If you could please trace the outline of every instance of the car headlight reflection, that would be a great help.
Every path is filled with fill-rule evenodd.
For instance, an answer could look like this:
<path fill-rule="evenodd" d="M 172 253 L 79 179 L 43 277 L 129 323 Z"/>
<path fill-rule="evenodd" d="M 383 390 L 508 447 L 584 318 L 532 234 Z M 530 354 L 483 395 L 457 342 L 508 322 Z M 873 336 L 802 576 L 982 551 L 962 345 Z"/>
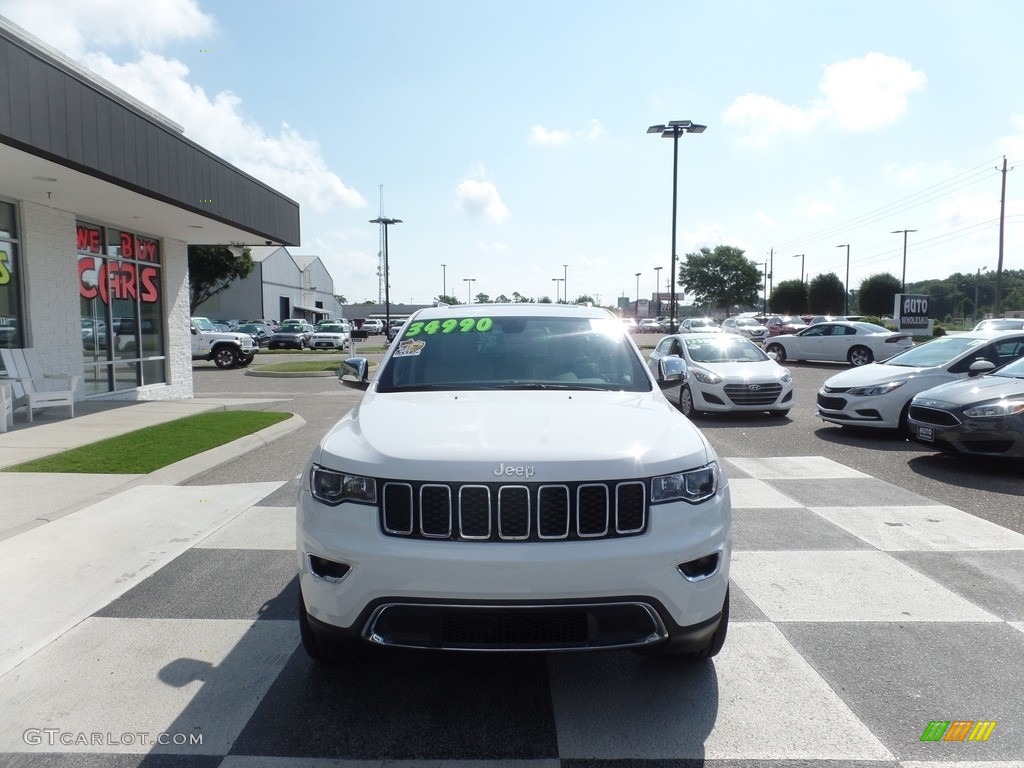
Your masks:
<path fill-rule="evenodd" d="M 713 462 L 698 469 L 653 478 L 652 489 L 652 503 L 680 500 L 693 504 L 703 502 L 717 493 L 719 482 L 719 469 L 717 463 Z"/>
<path fill-rule="evenodd" d="M 787 368 L 783 368 L 779 377 L 781 382 L 786 383 L 792 381 L 792 376 L 791 371 Z"/>
<path fill-rule="evenodd" d="M 970 418 L 981 418 L 1004 417 L 1014 416 L 1024 413 L 1024 400 L 1015 400 L 1013 401 L 1004 400 L 997 402 L 977 405 L 964 409 L 963 414 Z"/>
<path fill-rule="evenodd" d="M 714 373 L 699 368 L 693 367 L 691 373 L 697 381 L 705 384 L 714 385 L 723 381 L 722 377 Z"/>
<path fill-rule="evenodd" d="M 875 396 L 884 395 L 894 391 L 905 384 L 907 380 L 896 380 L 877 385 L 851 388 L 848 392 L 850 395 L 865 396 Z"/>
<path fill-rule="evenodd" d="M 311 470 L 310 485 L 312 495 L 317 499 L 332 506 L 347 501 L 362 503 L 376 503 L 376 484 L 373 478 L 343 473 L 327 469 L 315 464 Z"/>

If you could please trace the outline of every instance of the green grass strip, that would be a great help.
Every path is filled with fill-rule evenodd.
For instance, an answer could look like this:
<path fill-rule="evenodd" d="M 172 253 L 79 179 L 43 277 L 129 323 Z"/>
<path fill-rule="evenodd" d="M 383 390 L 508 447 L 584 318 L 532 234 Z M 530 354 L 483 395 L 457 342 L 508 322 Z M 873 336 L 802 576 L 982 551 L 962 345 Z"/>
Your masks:
<path fill-rule="evenodd" d="M 146 474 L 181 460 L 256 432 L 290 418 L 293 414 L 271 411 L 230 410 L 204 413 L 149 427 L 38 459 L 11 466 L 1 470 L 8 472 L 81 473 L 96 474 Z"/>
<path fill-rule="evenodd" d="M 275 372 L 297 372 L 301 373 L 327 371 L 337 372 L 341 363 L 341 358 L 336 356 L 332 359 L 326 359 L 310 361 L 291 361 L 262 365 L 258 366 L 256 370 L 260 371 Z"/>

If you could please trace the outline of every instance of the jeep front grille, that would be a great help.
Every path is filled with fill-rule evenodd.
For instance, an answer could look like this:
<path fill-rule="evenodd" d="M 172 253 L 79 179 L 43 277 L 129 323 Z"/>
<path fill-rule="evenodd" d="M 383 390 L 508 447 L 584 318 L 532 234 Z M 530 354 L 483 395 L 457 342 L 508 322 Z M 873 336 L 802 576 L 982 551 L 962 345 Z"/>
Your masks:
<path fill-rule="evenodd" d="M 410 538 L 475 541 L 541 541 L 575 539 L 609 538 L 641 534 L 646 530 L 648 486 L 645 481 L 632 480 L 623 482 L 550 484 L 534 483 L 512 485 L 494 484 L 420 483 L 384 481 L 381 502 L 380 524 L 384 535 Z"/>

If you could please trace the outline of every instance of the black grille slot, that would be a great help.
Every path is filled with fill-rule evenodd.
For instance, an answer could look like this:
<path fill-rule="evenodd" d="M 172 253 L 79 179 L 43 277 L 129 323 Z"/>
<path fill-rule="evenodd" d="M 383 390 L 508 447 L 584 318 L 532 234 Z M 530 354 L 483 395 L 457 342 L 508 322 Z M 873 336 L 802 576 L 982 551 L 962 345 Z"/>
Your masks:
<path fill-rule="evenodd" d="M 494 610 L 475 612 L 459 612 L 451 611 L 444 614 L 442 628 L 442 644 L 458 646 L 513 648 L 537 646 L 584 645 L 588 637 L 588 615 L 583 609 L 564 609 L 541 611 Z"/>
<path fill-rule="evenodd" d="M 642 530 L 645 525 L 646 486 L 642 483 L 622 483 L 616 487 L 616 533 L 633 533 Z"/>
<path fill-rule="evenodd" d="M 923 423 L 945 426 L 954 426 L 960 423 L 958 419 L 952 414 L 944 410 L 921 406 L 912 406 L 909 411 L 909 417 Z"/>
<path fill-rule="evenodd" d="M 460 530 L 462 537 L 470 539 L 488 539 L 491 533 L 490 492 L 486 486 L 463 486 L 459 493 L 459 510 Z"/>
<path fill-rule="evenodd" d="M 541 538 L 550 539 L 563 539 L 569 535 L 570 527 L 570 500 L 569 489 L 565 486 L 544 486 L 539 489 L 538 496 L 538 533 Z"/>
<path fill-rule="evenodd" d="M 502 487 L 499 493 L 499 537 L 503 539 L 515 539 L 522 540 L 528 538 L 530 531 L 530 502 L 528 488 L 515 486 Z"/>
<path fill-rule="evenodd" d="M 578 491 L 577 533 L 582 537 L 596 537 L 605 535 L 608 531 L 609 507 L 609 498 L 607 486 L 600 484 L 581 485 Z"/>
<path fill-rule="evenodd" d="M 841 410 L 845 408 L 847 399 L 838 397 L 828 397 L 819 394 L 817 397 L 817 405 L 821 408 L 828 410 Z"/>
<path fill-rule="evenodd" d="M 412 486 L 405 483 L 385 483 L 383 492 L 384 528 L 387 533 L 403 534 L 407 535 L 412 533 L 414 524 L 413 493 Z"/>
<path fill-rule="evenodd" d="M 777 383 L 767 383 L 763 384 L 735 384 L 727 385 L 724 389 L 726 394 L 734 404 L 747 406 L 770 405 L 776 401 L 782 389 L 781 384 Z"/>
<path fill-rule="evenodd" d="M 423 485 L 421 489 L 421 507 L 420 511 L 421 525 L 421 530 L 424 536 L 435 538 L 450 538 L 452 528 L 451 523 L 452 515 L 451 492 L 447 485 Z"/>

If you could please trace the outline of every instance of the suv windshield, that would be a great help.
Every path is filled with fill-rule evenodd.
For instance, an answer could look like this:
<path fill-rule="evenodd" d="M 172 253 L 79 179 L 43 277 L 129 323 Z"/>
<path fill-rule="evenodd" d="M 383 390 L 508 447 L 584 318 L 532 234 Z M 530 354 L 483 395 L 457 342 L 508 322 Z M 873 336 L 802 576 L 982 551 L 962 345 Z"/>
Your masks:
<path fill-rule="evenodd" d="M 441 320 L 416 320 L 407 325 L 378 379 L 378 392 L 468 389 L 564 389 L 650 391 L 652 386 L 643 363 L 618 321 L 581 318 L 535 317 L 496 317 L 462 318 L 452 317 Z"/>

